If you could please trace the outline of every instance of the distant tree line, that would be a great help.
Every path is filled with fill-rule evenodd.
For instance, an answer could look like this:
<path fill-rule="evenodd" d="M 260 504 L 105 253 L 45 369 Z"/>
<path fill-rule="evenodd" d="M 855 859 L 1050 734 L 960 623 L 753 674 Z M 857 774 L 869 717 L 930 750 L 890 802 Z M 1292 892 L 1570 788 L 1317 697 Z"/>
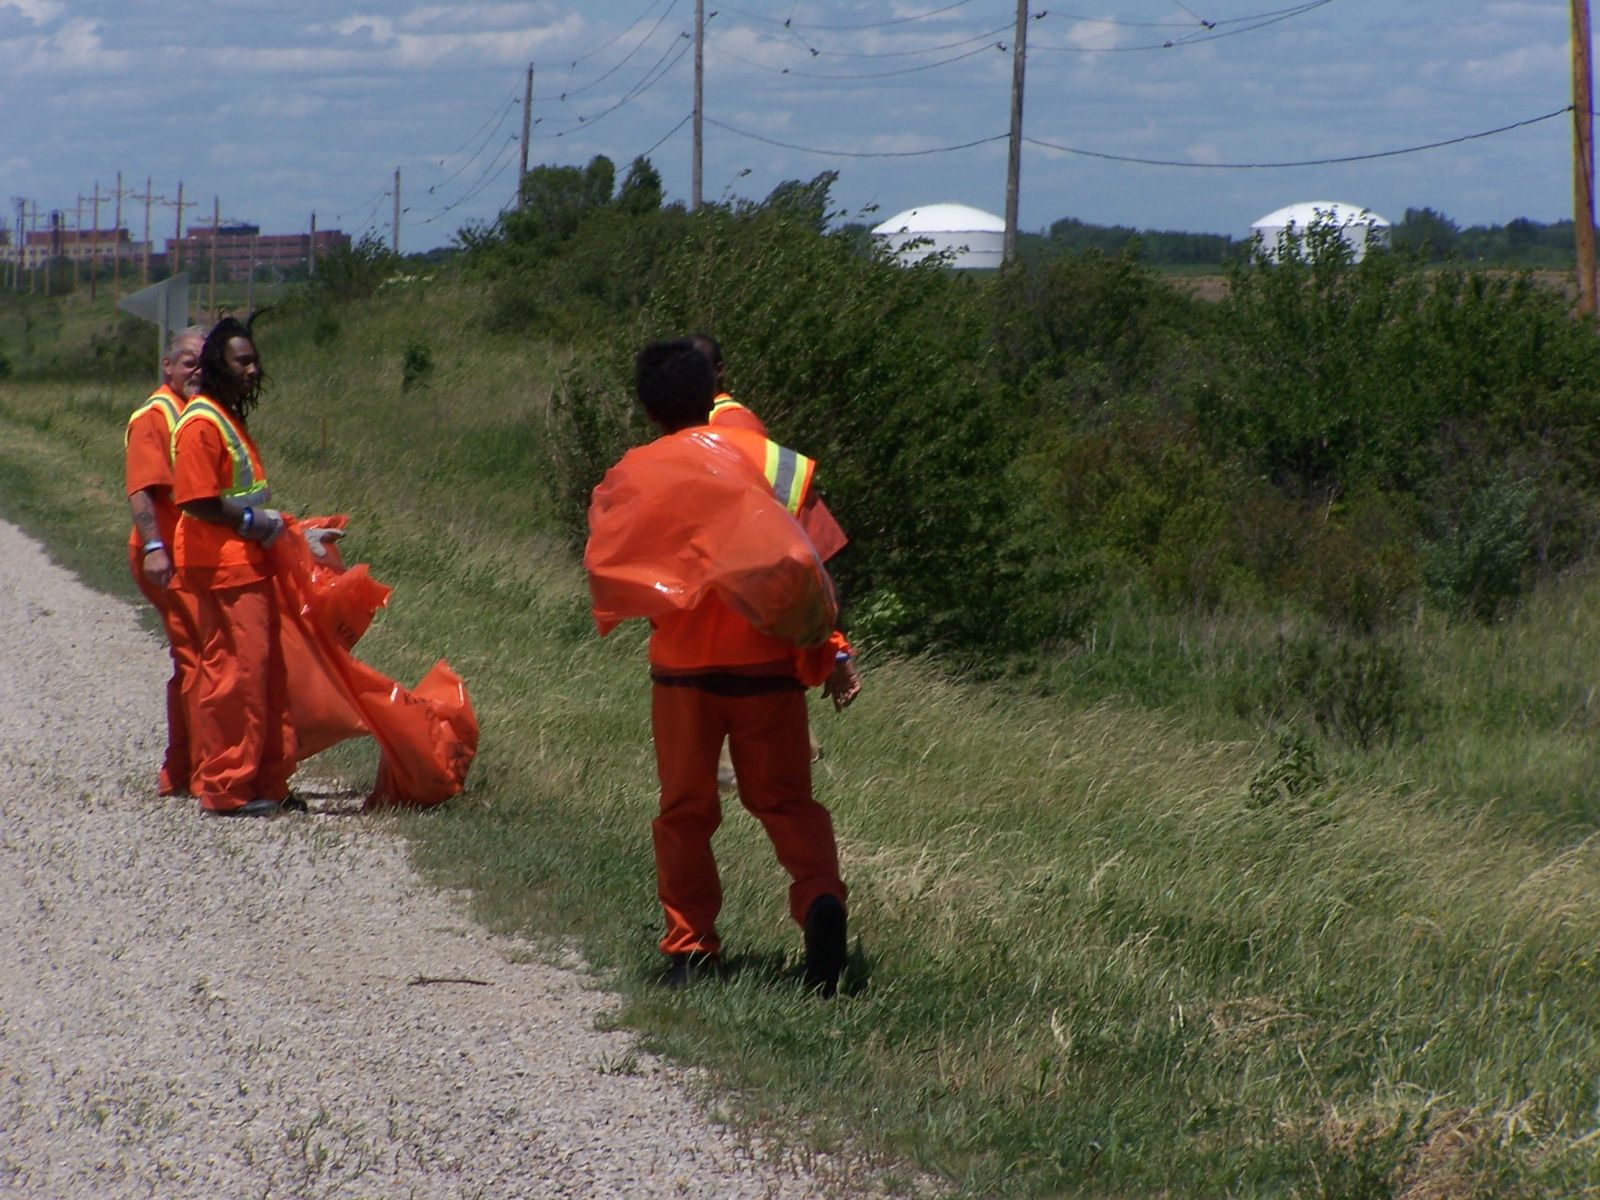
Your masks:
<path fill-rule="evenodd" d="M 1441 212 L 1425 207 L 1406 209 L 1404 218 L 1391 228 L 1391 246 L 1397 250 L 1416 253 L 1433 262 L 1454 260 L 1469 264 L 1513 268 L 1569 268 L 1574 264 L 1573 223 L 1569 220 L 1546 224 L 1520 217 L 1503 224 L 1462 227 Z M 1024 235 L 1020 244 L 1025 255 L 1040 255 L 1063 250 L 1082 252 L 1092 250 L 1111 256 L 1135 251 L 1137 260 L 1149 266 L 1222 265 L 1246 252 L 1250 239 L 1214 234 L 1096 225 L 1072 217 L 1055 221 L 1044 235 Z"/>

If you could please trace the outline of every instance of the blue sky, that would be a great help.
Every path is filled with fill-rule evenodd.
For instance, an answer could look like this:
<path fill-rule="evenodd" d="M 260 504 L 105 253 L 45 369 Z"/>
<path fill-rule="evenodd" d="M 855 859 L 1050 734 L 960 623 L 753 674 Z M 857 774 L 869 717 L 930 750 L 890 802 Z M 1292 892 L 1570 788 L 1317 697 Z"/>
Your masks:
<path fill-rule="evenodd" d="M 315 210 L 319 226 L 389 233 L 393 171 L 401 168 L 402 250 L 448 244 L 463 223 L 490 220 L 513 195 L 525 67 L 536 63 L 532 162 L 582 163 L 602 152 L 624 166 L 647 150 L 675 200 L 689 196 L 693 0 L 538 0 L 490 3 L 200 3 L 189 0 L 0 0 L 0 216 L 13 217 L 16 196 L 70 212 L 98 184 L 173 197 L 182 178 L 190 221 L 208 219 L 216 195 L 225 220 L 252 221 L 268 233 L 302 230 Z M 1284 162 L 1368 154 L 1456 138 L 1541 116 L 1570 103 L 1569 3 L 1557 0 L 1059 0 L 1032 0 L 1024 133 L 1037 141 L 1101 154 L 1198 164 Z M 707 0 L 705 197 L 762 197 L 780 182 L 837 168 L 836 204 L 876 220 L 914 205 L 948 200 L 1003 212 L 1011 66 L 1012 0 Z M 1398 221 L 1408 206 L 1432 206 L 1464 225 L 1572 215 L 1570 114 L 1498 135 L 1414 154 L 1325 166 L 1246 170 L 1137 165 L 1028 144 L 1023 159 L 1020 225 L 1036 231 L 1059 219 L 1244 235 L 1251 220 L 1295 200 L 1348 201 Z M 123 221 L 140 237 L 144 203 L 127 199 Z M 155 206 L 156 235 L 170 235 L 175 210 Z M 969 149 L 910 155 L 978 141 Z"/>

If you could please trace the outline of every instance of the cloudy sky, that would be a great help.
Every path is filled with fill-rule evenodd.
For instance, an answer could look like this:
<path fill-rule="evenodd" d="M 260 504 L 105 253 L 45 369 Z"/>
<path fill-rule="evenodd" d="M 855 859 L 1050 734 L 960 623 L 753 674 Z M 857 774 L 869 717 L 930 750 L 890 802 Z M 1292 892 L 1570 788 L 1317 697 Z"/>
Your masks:
<path fill-rule="evenodd" d="M 16 197 L 71 213 L 95 188 L 143 194 L 150 178 L 156 235 L 170 236 L 181 179 L 190 221 L 209 220 L 214 195 L 224 217 L 287 233 L 308 224 L 389 235 L 394 170 L 401 169 L 402 250 L 448 245 L 464 223 L 491 220 L 514 193 L 525 67 L 535 64 L 533 163 L 582 163 L 603 152 L 621 166 L 648 151 L 674 199 L 689 197 L 693 0 L 538 0 L 480 3 L 134 0 L 0 0 L 0 216 L 14 220 Z M 1345 200 L 1398 221 L 1407 207 L 1432 206 L 1464 225 L 1572 216 L 1570 114 L 1435 149 L 1328 165 L 1241 169 L 1232 165 L 1350 158 L 1456 139 L 1543 117 L 1571 102 L 1567 0 L 1032 0 L 1020 224 L 1036 231 L 1067 215 L 1100 224 L 1244 234 L 1253 219 L 1294 200 Z M 765 196 L 779 182 L 837 168 L 839 207 L 881 218 L 917 204 L 951 200 L 1003 212 L 1014 0 L 707 0 L 705 198 Z M 123 223 L 142 236 L 144 201 L 126 198 Z"/>

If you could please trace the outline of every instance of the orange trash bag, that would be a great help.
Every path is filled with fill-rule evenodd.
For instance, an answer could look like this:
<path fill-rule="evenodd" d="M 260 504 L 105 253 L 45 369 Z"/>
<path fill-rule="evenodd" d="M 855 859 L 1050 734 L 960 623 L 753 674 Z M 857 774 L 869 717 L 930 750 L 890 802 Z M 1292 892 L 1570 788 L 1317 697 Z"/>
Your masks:
<path fill-rule="evenodd" d="M 283 621 L 281 635 L 301 760 L 347 738 L 370 734 L 381 749 L 377 777 L 366 806 L 397 805 L 427 807 L 459 793 L 477 746 L 479 729 L 463 683 L 441 659 L 415 689 L 407 690 L 349 653 L 391 591 L 370 577 L 364 564 L 346 570 L 331 543 L 325 559 L 314 558 L 302 532 L 306 526 L 342 527 L 343 518 L 298 519 L 285 516 L 288 529 L 271 547 Z"/>
<path fill-rule="evenodd" d="M 713 591 L 756 628 L 805 648 L 821 644 L 832 631 L 838 612 L 832 580 L 803 528 L 778 500 L 760 470 L 733 446 L 700 429 L 663 437 L 626 453 L 593 491 L 588 515 L 590 535 L 585 553 L 594 620 L 602 637 L 623 620 L 691 609 Z"/>

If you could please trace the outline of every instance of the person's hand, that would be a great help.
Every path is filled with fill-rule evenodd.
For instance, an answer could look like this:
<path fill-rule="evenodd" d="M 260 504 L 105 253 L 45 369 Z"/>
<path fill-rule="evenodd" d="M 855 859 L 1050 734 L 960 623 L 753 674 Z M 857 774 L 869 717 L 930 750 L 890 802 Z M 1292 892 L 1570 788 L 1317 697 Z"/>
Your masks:
<path fill-rule="evenodd" d="M 345 536 L 346 530 L 341 528 L 319 527 L 304 527 L 303 534 L 313 557 L 320 560 L 326 558 L 328 551 L 327 542 L 336 542 Z"/>
<path fill-rule="evenodd" d="M 285 524 L 278 510 L 267 508 L 247 508 L 243 510 L 237 530 L 238 534 L 246 540 L 258 542 L 265 546 L 270 546 L 283 531 Z"/>
<path fill-rule="evenodd" d="M 836 711 L 841 711 L 852 703 L 860 693 L 861 687 L 860 678 L 852 658 L 844 657 L 837 659 L 830 675 L 822 687 L 823 695 L 832 699 Z"/>
<path fill-rule="evenodd" d="M 174 574 L 172 560 L 165 547 L 157 547 L 144 554 L 142 567 L 145 577 L 156 587 L 165 589 Z"/>

